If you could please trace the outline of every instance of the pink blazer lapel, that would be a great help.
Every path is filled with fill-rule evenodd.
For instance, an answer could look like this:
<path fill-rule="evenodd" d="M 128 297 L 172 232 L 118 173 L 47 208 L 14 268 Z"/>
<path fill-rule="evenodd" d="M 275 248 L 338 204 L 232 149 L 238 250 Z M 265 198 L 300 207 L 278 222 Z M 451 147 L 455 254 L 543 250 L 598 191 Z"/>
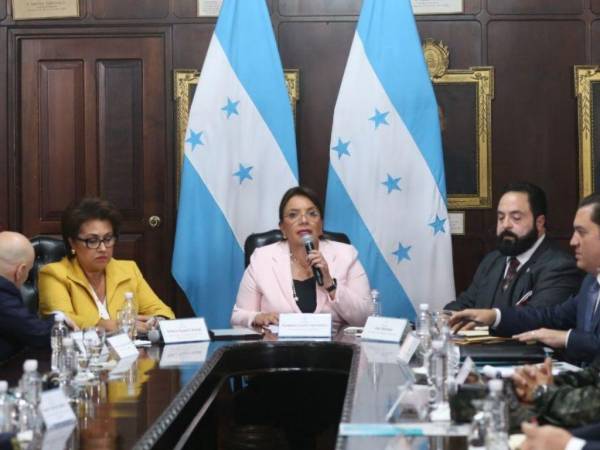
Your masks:
<path fill-rule="evenodd" d="M 291 306 L 294 311 L 299 313 L 301 312 L 293 298 L 291 269 L 289 251 L 288 247 L 286 242 L 282 242 L 277 247 L 277 251 L 274 253 L 273 258 L 274 263 L 272 267 L 275 277 L 279 286 L 280 292 L 285 301 Z"/>

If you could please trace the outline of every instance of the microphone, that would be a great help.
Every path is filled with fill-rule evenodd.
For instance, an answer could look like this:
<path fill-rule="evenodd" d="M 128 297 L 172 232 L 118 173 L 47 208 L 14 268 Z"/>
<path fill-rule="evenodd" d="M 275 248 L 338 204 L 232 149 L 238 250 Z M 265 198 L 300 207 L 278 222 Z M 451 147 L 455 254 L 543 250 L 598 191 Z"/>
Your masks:
<path fill-rule="evenodd" d="M 302 235 L 302 240 L 304 244 L 305 249 L 308 255 L 309 251 L 315 250 L 315 248 L 313 240 L 313 236 L 309 234 Z M 323 286 L 323 277 L 322 272 L 319 268 L 312 266 L 312 269 L 317 282 L 321 286 Z"/>

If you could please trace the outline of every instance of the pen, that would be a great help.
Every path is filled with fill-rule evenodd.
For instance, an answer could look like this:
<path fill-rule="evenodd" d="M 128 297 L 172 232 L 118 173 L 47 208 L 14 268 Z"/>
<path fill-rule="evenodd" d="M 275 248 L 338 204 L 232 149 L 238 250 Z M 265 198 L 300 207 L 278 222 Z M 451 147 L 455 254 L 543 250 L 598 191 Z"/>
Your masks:
<path fill-rule="evenodd" d="M 519 306 L 525 304 L 532 296 L 534 291 L 530 290 L 521 297 L 515 304 L 515 306 Z"/>

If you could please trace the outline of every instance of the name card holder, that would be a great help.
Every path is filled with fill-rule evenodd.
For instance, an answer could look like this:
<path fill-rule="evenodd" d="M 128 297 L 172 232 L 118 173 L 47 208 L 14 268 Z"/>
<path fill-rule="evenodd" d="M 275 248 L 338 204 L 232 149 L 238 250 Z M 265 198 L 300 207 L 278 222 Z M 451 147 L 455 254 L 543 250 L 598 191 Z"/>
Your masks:
<path fill-rule="evenodd" d="M 362 339 L 363 341 L 367 340 L 385 342 L 400 343 L 403 334 L 408 322 L 406 319 L 393 318 L 376 316 L 372 316 L 368 318 L 362 334 Z"/>
<path fill-rule="evenodd" d="M 107 343 L 118 359 L 128 358 L 133 356 L 137 357 L 139 354 L 137 349 L 127 334 L 124 333 L 113 336 L 107 338 Z"/>
<path fill-rule="evenodd" d="M 331 314 L 319 314 L 309 313 L 305 314 L 299 313 L 285 313 L 279 315 L 279 323 L 278 334 L 279 338 L 331 338 L 331 327 L 332 325 Z"/>
<path fill-rule="evenodd" d="M 400 348 L 398 355 L 398 359 L 408 364 L 420 344 L 420 341 L 418 337 L 415 333 L 409 333 L 406 337 Z"/>
<path fill-rule="evenodd" d="M 62 390 L 63 389 L 58 388 L 41 393 L 41 399 L 39 409 L 47 428 L 50 429 L 72 423 L 76 423 L 76 417 L 69 403 L 68 399 Z"/>
<path fill-rule="evenodd" d="M 189 319 L 166 320 L 160 321 L 159 325 L 165 344 L 192 342 L 210 341 L 210 337 L 208 331 L 204 318 L 187 318 Z"/>

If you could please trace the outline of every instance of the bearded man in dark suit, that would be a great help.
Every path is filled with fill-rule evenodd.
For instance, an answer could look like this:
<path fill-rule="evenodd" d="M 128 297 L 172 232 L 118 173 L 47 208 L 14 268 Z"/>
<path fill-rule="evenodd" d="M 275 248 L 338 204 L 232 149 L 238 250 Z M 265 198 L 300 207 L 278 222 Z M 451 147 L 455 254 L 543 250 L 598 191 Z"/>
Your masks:
<path fill-rule="evenodd" d="M 555 305 L 563 302 L 579 289 L 583 274 L 577 267 L 573 257 L 556 246 L 546 235 L 546 225 L 547 203 L 544 191 L 532 183 L 520 182 L 507 185 L 497 207 L 497 249 L 485 256 L 478 268 L 471 284 L 456 300 L 446 305 L 445 310 L 462 310 L 468 308 L 482 308 L 524 306 L 542 307 Z"/>

